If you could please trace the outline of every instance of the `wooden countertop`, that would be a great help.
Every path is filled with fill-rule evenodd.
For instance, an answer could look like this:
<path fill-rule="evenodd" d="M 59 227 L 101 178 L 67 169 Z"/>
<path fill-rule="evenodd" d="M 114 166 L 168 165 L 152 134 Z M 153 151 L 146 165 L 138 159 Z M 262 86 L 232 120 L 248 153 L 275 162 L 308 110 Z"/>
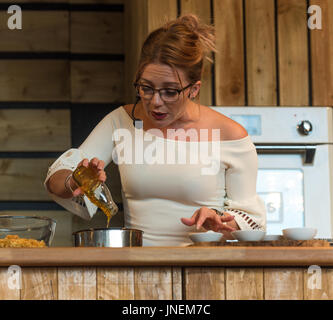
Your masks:
<path fill-rule="evenodd" d="M 18 265 L 23 266 L 132 266 L 240 266 L 308 266 L 312 265 L 327 266 L 333 266 L 333 247 L 151 247 L 129 248 L 88 248 L 53 247 L 49 248 L 0 248 L 0 266 Z"/>

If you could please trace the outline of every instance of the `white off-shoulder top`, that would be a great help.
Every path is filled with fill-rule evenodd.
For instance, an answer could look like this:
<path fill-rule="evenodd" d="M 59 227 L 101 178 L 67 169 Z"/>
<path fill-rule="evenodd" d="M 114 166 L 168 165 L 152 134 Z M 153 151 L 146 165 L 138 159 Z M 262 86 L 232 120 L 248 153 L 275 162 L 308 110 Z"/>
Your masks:
<path fill-rule="evenodd" d="M 61 169 L 74 170 L 79 162 L 84 158 L 92 159 L 96 157 L 104 161 L 106 166 L 113 161 L 118 164 L 121 180 L 125 227 L 143 230 L 143 246 L 179 246 L 191 244 L 188 233 L 195 231 L 195 226 L 189 227 L 180 222 L 182 217 L 190 217 L 201 207 L 215 208 L 233 215 L 241 230 L 252 229 L 266 230 L 266 215 L 264 203 L 256 192 L 257 166 L 257 157 L 256 150 L 249 136 L 238 140 L 198 141 L 183 141 L 163 138 L 152 131 L 144 131 L 135 127 L 131 118 L 123 107 L 119 107 L 104 117 L 79 148 L 66 151 L 49 168 L 45 183 L 54 172 Z M 81 198 L 63 199 L 51 194 L 52 199 L 71 212 L 85 219 L 90 219 L 98 209 L 85 197 Z"/>

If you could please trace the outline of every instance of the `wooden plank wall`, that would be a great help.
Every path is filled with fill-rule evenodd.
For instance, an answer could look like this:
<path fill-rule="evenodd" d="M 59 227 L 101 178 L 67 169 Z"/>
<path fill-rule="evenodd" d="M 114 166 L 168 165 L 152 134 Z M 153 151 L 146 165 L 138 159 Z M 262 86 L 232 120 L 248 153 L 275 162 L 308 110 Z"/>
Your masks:
<path fill-rule="evenodd" d="M 208 67 L 203 78 L 204 85 L 201 94 L 201 103 L 207 105 L 250 106 L 333 106 L 333 20 L 332 16 L 333 8 L 333 2 L 329 0 L 213 0 L 209 1 L 191 0 L 170 0 L 166 1 L 158 0 L 126 0 L 125 16 L 131 16 L 137 22 L 142 21 L 145 27 L 136 29 L 135 33 L 125 28 L 126 41 L 137 47 L 138 43 L 142 43 L 152 26 L 157 27 L 161 25 L 166 17 L 172 19 L 189 12 L 196 13 L 204 22 L 213 22 L 216 27 L 217 45 L 218 52 L 215 56 L 215 62 L 213 71 Z M 309 5 L 319 5 L 322 10 L 322 29 L 309 30 L 308 25 L 308 9 Z M 138 59 L 139 48 L 129 54 L 129 59 Z M 128 72 L 134 74 L 135 66 L 128 66 Z M 177 15 L 174 9 L 165 10 L 167 8 L 178 8 Z"/>
<path fill-rule="evenodd" d="M 219 52 L 216 56 L 215 71 L 215 105 L 282 106 L 333 106 L 333 80 L 332 18 L 333 2 L 324 0 L 311 1 L 301 0 L 214 0 L 214 22 L 217 28 L 217 41 Z M 310 30 L 307 25 L 309 15 L 307 14 L 308 6 L 317 3 L 322 9 L 323 15 L 322 30 Z"/>
<path fill-rule="evenodd" d="M 0 214 L 39 215 L 48 216 L 56 219 L 58 224 L 53 245 L 64 246 L 72 244 L 71 232 L 90 226 L 102 227 L 107 223 L 103 214 L 97 214 L 89 224 L 53 203 L 44 189 L 43 184 L 48 167 L 59 155 L 73 145 L 78 146 L 86 136 L 86 130 L 79 131 L 82 125 L 93 127 L 100 119 L 95 115 L 84 117 L 87 113 L 81 110 L 96 110 L 100 118 L 124 100 L 123 93 L 124 54 L 123 27 L 124 8 L 122 0 L 50 0 L 45 2 L 30 0 L 20 1 L 23 21 L 22 30 L 10 30 L 7 26 L 7 7 L 18 2 L 1 0 L 0 5 L 0 194 Z M 113 181 L 116 186 L 115 196 L 119 202 L 120 195 L 119 183 Z M 122 225 L 122 219 L 118 217 L 118 224 Z"/>
<path fill-rule="evenodd" d="M 332 285 L 333 269 L 327 267 L 319 269 L 316 274 L 309 272 L 308 268 L 300 267 L 260 268 L 186 267 L 41 267 L 21 267 L 21 287 L 8 290 L 8 268 L 0 267 L 0 300 L 7 300 L 159 300 L 288 300 L 331 300 L 333 296 L 333 289 Z"/>
<path fill-rule="evenodd" d="M 310 5 L 319 5 L 322 9 L 322 23 L 323 27 L 320 32 L 311 32 L 311 60 L 312 68 L 311 72 L 312 76 L 312 85 L 313 105 L 333 105 L 333 17 L 333 3 L 329 0 L 310 0 Z"/>

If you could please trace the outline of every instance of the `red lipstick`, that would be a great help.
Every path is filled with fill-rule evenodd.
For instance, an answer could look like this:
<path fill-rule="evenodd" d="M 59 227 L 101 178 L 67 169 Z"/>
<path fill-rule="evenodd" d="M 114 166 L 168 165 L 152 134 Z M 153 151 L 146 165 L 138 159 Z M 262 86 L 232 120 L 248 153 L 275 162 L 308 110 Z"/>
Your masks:
<path fill-rule="evenodd" d="M 167 115 L 167 113 L 162 113 L 153 111 L 151 112 L 153 116 L 156 120 L 163 120 Z"/>

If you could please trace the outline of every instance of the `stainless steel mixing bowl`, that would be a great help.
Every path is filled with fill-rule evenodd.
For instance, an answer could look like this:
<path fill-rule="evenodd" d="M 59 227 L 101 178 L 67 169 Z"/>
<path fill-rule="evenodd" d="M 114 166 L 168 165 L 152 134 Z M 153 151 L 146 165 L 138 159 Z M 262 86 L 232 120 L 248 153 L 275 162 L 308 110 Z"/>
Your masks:
<path fill-rule="evenodd" d="M 78 231 L 73 233 L 74 239 L 74 246 L 77 247 L 142 247 L 142 237 L 143 231 L 135 229 L 121 228 L 101 228 L 99 229 L 90 229 Z"/>

